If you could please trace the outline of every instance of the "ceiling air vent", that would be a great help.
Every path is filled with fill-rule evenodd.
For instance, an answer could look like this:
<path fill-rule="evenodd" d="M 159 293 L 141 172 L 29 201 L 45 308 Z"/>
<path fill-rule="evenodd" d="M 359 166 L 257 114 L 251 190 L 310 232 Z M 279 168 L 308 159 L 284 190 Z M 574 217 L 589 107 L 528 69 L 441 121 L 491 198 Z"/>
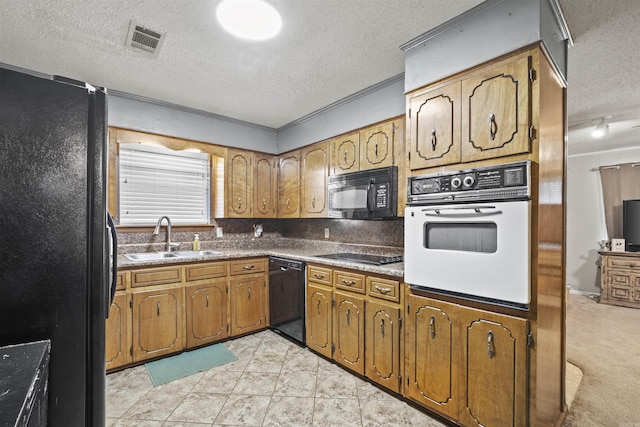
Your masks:
<path fill-rule="evenodd" d="M 131 20 L 127 37 L 126 45 L 152 53 L 156 57 L 164 41 L 166 33 L 161 32 L 147 28 L 137 23 L 133 20 Z"/>

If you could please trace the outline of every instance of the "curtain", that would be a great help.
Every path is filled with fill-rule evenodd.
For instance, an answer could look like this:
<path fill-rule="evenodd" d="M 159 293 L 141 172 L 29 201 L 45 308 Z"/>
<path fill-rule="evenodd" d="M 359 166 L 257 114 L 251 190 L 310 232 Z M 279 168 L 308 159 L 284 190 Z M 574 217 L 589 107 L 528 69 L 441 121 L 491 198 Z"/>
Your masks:
<path fill-rule="evenodd" d="M 627 163 L 614 166 L 603 166 L 599 167 L 602 185 L 605 216 L 608 238 L 623 238 L 623 200 L 636 199 L 640 199 L 640 163 Z"/>

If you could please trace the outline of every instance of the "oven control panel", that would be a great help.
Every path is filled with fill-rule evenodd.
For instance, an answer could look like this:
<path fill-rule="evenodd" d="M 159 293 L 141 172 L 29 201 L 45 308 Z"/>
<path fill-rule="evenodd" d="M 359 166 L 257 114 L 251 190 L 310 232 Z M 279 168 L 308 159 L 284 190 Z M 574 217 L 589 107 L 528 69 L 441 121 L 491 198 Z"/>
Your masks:
<path fill-rule="evenodd" d="M 409 177 L 408 182 L 408 205 L 414 205 L 437 203 L 491 200 L 525 199 L 530 197 L 530 161 L 524 161 L 464 170 Z"/>

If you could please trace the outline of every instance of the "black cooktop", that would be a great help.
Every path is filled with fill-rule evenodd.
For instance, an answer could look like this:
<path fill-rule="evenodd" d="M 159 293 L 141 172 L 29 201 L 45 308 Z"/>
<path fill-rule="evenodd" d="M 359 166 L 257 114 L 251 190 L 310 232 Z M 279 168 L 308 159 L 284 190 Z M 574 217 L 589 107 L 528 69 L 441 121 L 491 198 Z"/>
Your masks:
<path fill-rule="evenodd" d="M 316 257 L 359 263 L 362 263 L 376 265 L 381 265 L 395 263 L 403 261 L 403 255 L 393 256 L 386 256 L 365 254 L 353 253 L 333 253 L 335 254 L 316 255 Z"/>

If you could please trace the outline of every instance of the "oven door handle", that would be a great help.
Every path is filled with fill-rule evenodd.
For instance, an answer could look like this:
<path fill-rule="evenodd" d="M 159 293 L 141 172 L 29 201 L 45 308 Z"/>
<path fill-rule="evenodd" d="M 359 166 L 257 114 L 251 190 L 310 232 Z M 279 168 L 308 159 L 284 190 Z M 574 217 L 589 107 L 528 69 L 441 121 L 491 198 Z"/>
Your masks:
<path fill-rule="evenodd" d="M 503 212 L 494 206 L 476 206 L 474 207 L 458 207 L 436 208 L 425 208 L 421 210 L 427 215 L 443 216 L 444 215 L 466 215 L 470 214 L 474 216 L 480 216 L 497 215 Z"/>

